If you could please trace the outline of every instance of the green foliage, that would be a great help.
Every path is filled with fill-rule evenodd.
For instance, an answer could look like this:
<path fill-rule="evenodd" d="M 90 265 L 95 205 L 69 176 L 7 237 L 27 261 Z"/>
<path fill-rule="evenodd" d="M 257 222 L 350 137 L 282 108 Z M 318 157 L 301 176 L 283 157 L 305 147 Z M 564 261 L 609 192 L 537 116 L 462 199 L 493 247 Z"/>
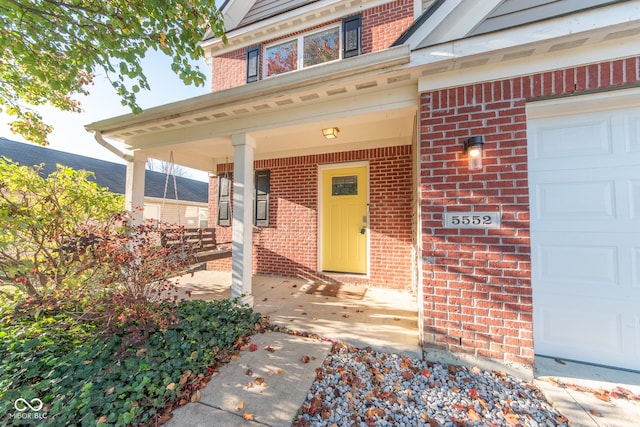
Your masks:
<path fill-rule="evenodd" d="M 191 301 L 175 306 L 165 303 L 148 303 L 157 318 L 167 315 L 174 315 L 176 320 L 151 332 L 143 345 L 122 351 L 122 334 L 98 334 L 103 325 L 95 318 L 84 313 L 100 311 L 91 300 L 79 298 L 73 304 L 51 305 L 46 304 L 35 314 L 28 314 L 12 305 L 0 306 L 0 414 L 14 413 L 13 404 L 17 398 L 42 399 L 47 417 L 37 425 L 48 426 L 71 425 L 120 425 L 152 423 L 168 404 L 197 387 L 216 362 L 242 337 L 252 332 L 256 323 L 260 322 L 259 315 L 228 300 L 216 302 Z M 3 418 L 3 422 L 20 424 L 20 419 Z"/>
<path fill-rule="evenodd" d="M 205 77 L 199 69 L 191 65 L 189 61 L 203 57 L 203 51 L 199 43 L 208 31 L 217 37 L 224 37 L 222 17 L 213 0 L 165 0 L 143 1 L 115 0 L 10 0 L 0 2 L 0 108 L 17 119 L 11 123 L 13 131 L 21 134 L 30 141 L 44 144 L 51 127 L 43 123 L 41 117 L 24 104 L 36 106 L 48 103 L 63 111 L 80 112 L 80 104 L 74 97 L 80 94 L 86 94 L 96 75 L 102 73 L 108 78 L 122 103 L 136 112 L 141 111 L 136 102 L 136 94 L 142 89 L 149 90 L 149 84 L 139 62 L 150 48 L 172 57 L 172 69 L 185 84 L 204 85 Z"/>
<path fill-rule="evenodd" d="M 38 169 L 15 164 L 4 158 L 0 158 L 0 228 L 3 232 L 0 236 L 0 284 L 5 290 L 9 285 L 35 297 L 58 287 L 75 287 L 102 281 L 104 269 L 99 268 L 92 253 L 84 245 L 71 243 L 86 242 L 91 233 L 83 234 L 83 230 L 90 230 L 98 223 L 107 223 L 124 210 L 123 196 L 113 194 L 90 180 L 91 172 L 73 170 L 59 165 L 57 171 L 45 178 L 38 175 Z"/>

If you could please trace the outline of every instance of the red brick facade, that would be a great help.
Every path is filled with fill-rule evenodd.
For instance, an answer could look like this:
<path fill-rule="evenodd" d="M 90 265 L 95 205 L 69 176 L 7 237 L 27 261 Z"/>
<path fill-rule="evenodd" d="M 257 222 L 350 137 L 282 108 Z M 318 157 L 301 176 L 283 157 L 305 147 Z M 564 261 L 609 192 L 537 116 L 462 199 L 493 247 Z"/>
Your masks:
<path fill-rule="evenodd" d="M 409 289 L 411 285 L 412 183 L 411 171 L 412 157 L 410 145 L 385 148 L 257 161 L 254 166 L 257 170 L 270 169 L 270 221 L 268 227 L 254 227 L 254 272 L 261 274 L 270 274 L 305 278 L 357 282 L 392 288 Z M 354 276 L 346 278 L 322 274 L 318 270 L 318 165 L 350 162 L 369 161 L 370 199 L 370 259 L 369 278 Z M 210 218 L 214 227 L 217 217 L 217 177 L 210 181 Z M 231 227 L 216 227 L 219 241 L 231 241 Z M 209 268 L 229 269 L 230 263 L 228 259 L 209 264 Z M 220 165 L 219 173 L 223 173 L 225 165 Z"/>
<path fill-rule="evenodd" d="M 383 50 L 389 47 L 413 22 L 413 0 L 397 0 L 387 4 L 362 11 L 362 28 L 361 53 L 365 54 Z M 246 48 L 241 48 L 214 58 L 212 68 L 212 80 L 211 87 L 213 92 L 246 84 Z M 264 42 L 262 46 L 293 37 L 332 24 L 341 22 L 334 19 L 323 24 L 293 33 Z M 262 77 L 262 64 L 260 70 L 260 80 Z M 263 51 L 259 58 L 263 61 Z"/>
<path fill-rule="evenodd" d="M 383 50 L 391 46 L 399 37 L 413 22 L 413 0 L 398 0 L 384 5 L 362 11 L 362 43 L 361 50 L 363 54 L 375 52 Z"/>
<path fill-rule="evenodd" d="M 421 134 L 421 186 L 425 347 L 533 365 L 533 338 L 526 121 L 526 100 L 531 99 L 615 87 L 640 81 L 640 57 L 627 59 L 436 91 L 421 94 L 420 118 Z M 503 212 L 501 229 L 478 230 L 443 228 L 444 212 L 488 211 Z M 485 137 L 484 170 L 473 173 L 469 172 L 461 149 L 463 139 L 480 135 Z"/>

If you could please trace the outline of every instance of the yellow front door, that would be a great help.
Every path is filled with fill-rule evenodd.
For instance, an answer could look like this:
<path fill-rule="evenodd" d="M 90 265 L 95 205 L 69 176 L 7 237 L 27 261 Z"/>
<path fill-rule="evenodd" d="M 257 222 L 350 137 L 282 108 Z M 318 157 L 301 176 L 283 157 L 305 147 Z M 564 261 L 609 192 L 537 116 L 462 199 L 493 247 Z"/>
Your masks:
<path fill-rule="evenodd" d="M 367 170 L 366 166 L 335 169 L 326 169 L 322 171 L 322 210 L 321 214 L 322 240 L 321 244 L 322 252 L 322 271 L 328 271 L 365 274 L 367 270 L 367 237 L 368 211 L 367 206 L 368 184 Z"/>

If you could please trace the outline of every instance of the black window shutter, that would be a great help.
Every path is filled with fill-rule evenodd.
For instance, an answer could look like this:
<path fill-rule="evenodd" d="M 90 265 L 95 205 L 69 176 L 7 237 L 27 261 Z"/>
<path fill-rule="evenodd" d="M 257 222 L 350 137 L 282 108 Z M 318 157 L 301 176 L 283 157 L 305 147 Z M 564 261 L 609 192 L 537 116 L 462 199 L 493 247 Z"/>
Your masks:
<path fill-rule="evenodd" d="M 223 175 L 219 175 L 219 183 L 218 206 L 218 215 L 217 220 L 219 226 L 231 226 L 231 177 L 228 173 Z"/>
<path fill-rule="evenodd" d="M 343 59 L 360 55 L 361 51 L 361 15 L 356 15 L 350 17 L 344 18 L 342 22 L 343 30 Z"/>
<path fill-rule="evenodd" d="M 246 53 L 246 82 L 249 83 L 258 81 L 259 77 L 259 58 L 260 46 L 248 47 Z"/>
<path fill-rule="evenodd" d="M 254 222 L 256 226 L 261 226 L 265 227 L 269 225 L 269 207 L 270 185 L 270 170 L 261 170 L 255 172 L 255 173 Z"/>

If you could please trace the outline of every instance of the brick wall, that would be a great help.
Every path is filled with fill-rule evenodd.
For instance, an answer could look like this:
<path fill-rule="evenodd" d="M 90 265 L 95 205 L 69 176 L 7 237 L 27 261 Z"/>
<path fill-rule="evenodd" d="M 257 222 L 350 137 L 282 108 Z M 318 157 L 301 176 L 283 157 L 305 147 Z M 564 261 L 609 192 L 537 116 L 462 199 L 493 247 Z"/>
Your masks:
<path fill-rule="evenodd" d="M 242 85 L 246 83 L 246 49 L 239 49 L 213 58 L 212 65 L 212 73 L 211 88 L 213 92 Z"/>
<path fill-rule="evenodd" d="M 409 0 L 397 0 L 384 5 L 362 11 L 362 54 L 374 52 L 386 49 L 413 23 L 413 2 Z M 211 85 L 212 91 L 217 91 L 246 84 L 246 48 L 242 48 L 214 58 L 212 69 L 212 81 Z M 313 27 L 264 42 L 262 46 L 286 39 L 333 24 L 339 23 L 342 19 L 335 19 Z M 261 52 L 260 60 L 263 61 L 264 52 Z M 262 79 L 262 64 L 259 71 Z"/>
<path fill-rule="evenodd" d="M 392 288 L 411 289 L 411 206 L 412 193 L 411 168 L 412 162 L 411 145 L 386 148 L 258 161 L 253 165 L 257 169 L 269 169 L 271 182 L 270 205 L 270 226 L 254 228 L 254 263 L 253 268 L 256 273 L 341 281 L 346 279 L 333 275 L 325 275 L 317 271 L 318 259 L 318 165 L 368 160 L 370 171 L 370 278 L 349 277 L 348 281 Z M 212 178 L 210 185 L 210 225 L 215 226 L 217 215 L 217 178 Z M 209 269 L 229 269 L 231 262 L 227 259 L 209 263 Z M 218 238 L 222 241 L 231 238 L 231 227 L 218 227 Z"/>
<path fill-rule="evenodd" d="M 413 22 L 413 0 L 398 0 L 383 5 L 362 11 L 362 53 L 364 54 L 383 50 L 391 46 L 398 38 Z"/>
<path fill-rule="evenodd" d="M 640 82 L 640 57 L 636 57 L 498 81 L 482 83 L 421 94 L 421 193 L 422 227 L 425 347 L 533 365 L 533 340 L 529 210 L 527 170 L 526 100 L 547 96 L 582 92 Z M 470 211 L 497 211 L 502 209 L 502 228 L 493 230 L 472 230 L 443 228 L 444 212 Z M 485 136 L 484 170 L 469 173 L 466 159 L 462 154 L 462 140 L 475 135 Z"/>

